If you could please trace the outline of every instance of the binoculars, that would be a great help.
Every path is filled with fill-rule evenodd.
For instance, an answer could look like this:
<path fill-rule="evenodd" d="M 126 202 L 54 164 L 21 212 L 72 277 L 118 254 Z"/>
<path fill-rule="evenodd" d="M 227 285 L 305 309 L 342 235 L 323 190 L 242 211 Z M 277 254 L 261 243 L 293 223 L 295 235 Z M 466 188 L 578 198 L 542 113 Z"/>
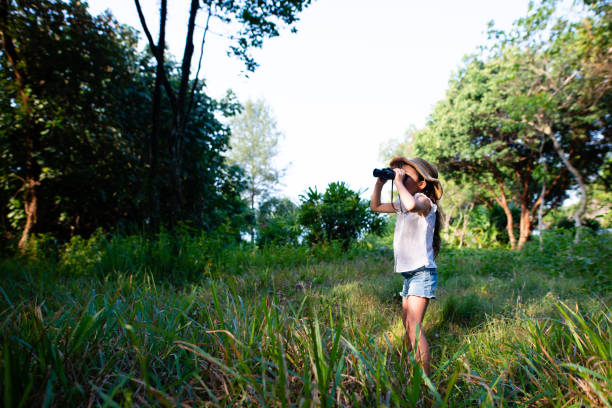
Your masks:
<path fill-rule="evenodd" d="M 387 168 L 377 169 L 375 168 L 373 171 L 373 176 L 379 178 L 383 180 L 393 180 L 395 176 L 395 173 L 392 168 L 388 167 Z"/>

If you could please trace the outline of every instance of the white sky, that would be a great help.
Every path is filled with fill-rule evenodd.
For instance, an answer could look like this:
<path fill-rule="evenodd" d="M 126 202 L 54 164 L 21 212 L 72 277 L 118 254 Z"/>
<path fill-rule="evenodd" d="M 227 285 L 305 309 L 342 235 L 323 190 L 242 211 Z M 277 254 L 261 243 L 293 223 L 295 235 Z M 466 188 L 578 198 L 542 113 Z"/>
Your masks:
<path fill-rule="evenodd" d="M 363 191 L 363 197 L 369 197 L 374 181 L 372 169 L 386 164 L 379 161 L 380 146 L 392 139 L 401 140 L 410 125 L 422 127 L 436 102 L 444 97 L 450 75 L 460 66 L 462 57 L 486 42 L 487 21 L 494 20 L 497 28 L 508 29 L 513 21 L 526 14 L 528 0 L 417 1 L 413 0 L 317 0 L 301 14 L 295 35 L 284 29 L 279 37 L 265 41 L 263 48 L 252 52 L 260 67 L 246 79 L 242 62 L 226 55 L 227 41 L 221 34 L 227 28 L 215 20 L 206 41 L 202 77 L 206 78 L 208 93 L 214 97 L 222 97 L 227 89 L 232 89 L 241 101 L 262 98 L 269 104 L 285 137 L 280 144 L 278 167 L 288 166 L 279 194 L 298 202 L 298 196 L 314 185 L 322 192 L 331 181 L 345 181 L 352 189 Z M 168 49 L 178 59 L 182 59 L 189 1 L 169 0 L 169 17 L 167 25 Z M 109 8 L 119 21 L 141 29 L 133 0 L 89 0 L 92 15 Z M 159 0 L 141 0 L 151 32 L 157 32 Z M 198 54 L 205 13 L 200 10 L 195 48 Z M 198 56 L 196 53 L 192 69 L 195 74 Z"/>

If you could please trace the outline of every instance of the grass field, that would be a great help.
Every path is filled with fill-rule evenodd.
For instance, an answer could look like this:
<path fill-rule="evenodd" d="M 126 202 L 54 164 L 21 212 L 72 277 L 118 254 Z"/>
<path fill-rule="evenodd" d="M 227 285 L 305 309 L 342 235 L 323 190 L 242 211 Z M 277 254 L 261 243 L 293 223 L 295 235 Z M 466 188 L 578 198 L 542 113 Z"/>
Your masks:
<path fill-rule="evenodd" d="M 40 240 L 29 258 L 1 260 L 0 311 L 2 400 L 4 406 L 454 406 L 538 406 L 565 407 L 612 406 L 612 282 L 611 235 L 587 235 L 575 246 L 570 233 L 561 231 L 546 234 L 542 248 L 535 239 L 519 253 L 503 249 L 444 249 L 438 259 L 439 275 L 438 299 L 431 303 L 423 326 L 431 345 L 433 374 L 427 378 L 406 349 L 400 315 L 402 278 L 392 274 L 392 252 L 356 246 L 345 253 L 339 247 L 266 249 L 254 252 L 196 238 L 173 239 L 164 233 L 151 242 L 139 237 L 95 237 L 90 240 L 75 239 L 65 248 L 53 250 L 53 242 Z"/>

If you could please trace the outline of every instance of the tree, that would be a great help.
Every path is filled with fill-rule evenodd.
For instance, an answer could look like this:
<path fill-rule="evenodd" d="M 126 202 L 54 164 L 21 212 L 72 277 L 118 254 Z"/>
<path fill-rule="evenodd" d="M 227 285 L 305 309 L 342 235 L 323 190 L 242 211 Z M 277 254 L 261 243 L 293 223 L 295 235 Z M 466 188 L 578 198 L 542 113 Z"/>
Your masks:
<path fill-rule="evenodd" d="M 529 27 L 524 31 L 517 29 L 513 38 L 528 38 L 520 47 L 503 42 L 503 46 L 488 51 L 480 58 L 472 56 L 452 80 L 445 99 L 437 105 L 425 131 L 419 134 L 414 146 L 417 152 L 439 163 L 448 176 L 458 180 L 467 176 L 503 208 L 507 218 L 507 229 L 511 246 L 521 248 L 529 237 L 537 209 L 544 204 L 548 210 L 560 205 L 573 184 L 567 173 L 572 171 L 567 157 L 573 158 L 575 168 L 580 168 L 585 175 L 595 175 L 610 145 L 602 136 L 610 132 L 609 104 L 610 92 L 600 94 L 600 81 L 608 81 L 606 76 L 595 70 L 566 76 L 562 85 L 558 82 L 542 83 L 542 76 L 555 75 L 555 67 L 580 66 L 571 60 L 577 54 L 572 52 L 580 36 L 573 31 L 552 31 L 553 36 L 547 43 L 554 43 L 555 52 L 542 51 L 541 45 L 532 45 L 532 39 L 542 35 L 542 30 L 535 34 Z M 514 223 L 510 202 L 515 200 L 521 211 L 519 241 L 514 236 Z M 541 118 L 545 118 L 554 131 L 552 139 L 542 128 Z M 585 51 L 583 64 L 588 67 L 591 53 Z M 547 19 L 551 15 L 538 10 L 539 18 Z M 570 92 L 562 98 L 556 98 L 559 93 Z M 539 71 L 542 66 L 548 67 L 543 73 Z"/>
<path fill-rule="evenodd" d="M 581 201 L 574 215 L 577 241 L 582 218 L 585 212 L 588 198 L 585 176 L 593 175 L 604 160 L 605 153 L 612 146 L 600 136 L 610 136 L 611 126 L 609 115 L 612 86 L 612 30 L 610 23 L 612 16 L 612 6 L 609 2 L 585 1 L 588 8 L 580 20 L 572 22 L 563 17 L 555 17 L 557 0 L 547 0 L 536 9 L 526 18 L 519 20 L 517 27 L 522 31 L 508 34 L 500 31 L 494 31 L 495 35 L 504 38 L 495 52 L 504 56 L 509 54 L 505 50 L 511 47 L 521 57 L 521 64 L 513 65 L 517 71 L 510 81 L 515 92 L 511 96 L 521 108 L 511 112 L 512 118 L 532 128 L 544 139 L 549 140 L 562 163 L 572 175 L 581 192 Z M 566 145 L 588 143 L 591 147 L 588 155 L 567 157 Z M 549 31 L 548 38 L 543 34 Z"/>
<path fill-rule="evenodd" d="M 596 219 L 603 228 L 612 228 L 612 189 L 611 185 L 612 171 L 612 152 L 609 152 L 606 162 L 602 166 L 599 171 L 597 179 L 589 186 L 590 188 L 589 196 L 591 199 L 587 211 L 587 216 L 592 219 Z"/>
<path fill-rule="evenodd" d="M 297 245 L 300 237 L 302 233 L 302 229 L 298 222 L 298 208 L 292 201 L 287 198 L 281 198 L 274 197 L 262 202 L 257 211 L 257 223 L 258 227 L 257 238 L 257 243 L 259 246 L 268 245 Z"/>
<path fill-rule="evenodd" d="M 441 174 L 440 179 L 444 188 L 444 211 L 446 224 L 442 231 L 442 237 L 445 242 L 460 247 L 467 245 L 474 245 L 479 246 L 495 244 L 507 244 L 510 240 L 504 228 L 505 223 L 500 226 L 499 212 L 505 218 L 504 210 L 496 203 L 491 203 L 491 197 L 488 191 L 480 186 L 471 182 L 470 178 L 466 176 L 453 178 L 448 178 Z M 392 140 L 381 147 L 380 158 L 384 163 L 388 163 L 391 158 L 397 156 L 411 157 L 415 155 L 415 140 L 419 138 L 419 132 L 424 131 L 411 127 L 405 134 L 404 140 Z M 510 209 L 513 217 L 517 217 L 516 208 L 511 205 Z"/>
<path fill-rule="evenodd" d="M 100 227 L 105 229 L 148 226 L 146 179 L 151 175 L 147 142 L 151 127 L 151 99 L 156 71 L 151 54 L 136 52 L 137 38 L 133 30 L 119 24 L 108 14 L 92 18 L 80 1 L 13 1 L 3 0 L 0 11 L 0 160 L 0 211 L 5 238 L 12 239 L 17 233 L 21 234 L 20 246 L 24 249 L 29 233 L 52 232 L 62 240 L 74 234 L 88 234 Z M 244 174 L 239 168 L 228 166 L 222 153 L 228 149 L 229 128 L 218 121 L 217 115 L 233 115 L 239 106 L 231 93 L 223 100 L 214 100 L 205 95 L 203 83 L 191 84 L 193 92 L 192 116 L 184 129 L 184 150 L 181 157 L 183 180 L 188 180 L 182 191 L 185 202 L 182 208 L 183 221 L 194 227 L 210 231 L 221 227 L 232 239 L 238 239 L 245 223 L 246 206 L 241 199 Z M 154 182 L 160 199 L 158 205 L 161 222 L 167 225 L 171 222 L 172 201 L 163 199 L 174 192 L 169 139 L 160 137 Z M 166 96 L 162 94 L 158 114 L 161 135 L 171 131 L 172 111 Z M 176 66 L 170 58 L 167 62 L 169 83 L 177 84 Z"/>
<path fill-rule="evenodd" d="M 255 101 L 247 101 L 242 112 L 231 120 L 230 125 L 232 134 L 230 138 L 231 149 L 228 154 L 229 162 L 244 169 L 247 180 L 247 188 L 248 200 L 252 210 L 254 210 L 257 196 L 264 198 L 274 191 L 282 172 L 273 166 L 273 161 L 278 153 L 278 143 L 283 134 L 278 130 L 276 122 L 269 107 L 263 100 Z"/>
<path fill-rule="evenodd" d="M 232 118 L 230 125 L 232 133 L 230 140 L 231 149 L 228 154 L 228 160 L 230 164 L 241 167 L 244 171 L 246 178 L 246 186 L 245 191 L 252 213 L 255 214 L 256 198 L 265 198 L 275 190 L 281 174 L 279 170 L 274 167 L 273 160 L 278 153 L 278 142 L 282 135 L 277 128 L 276 122 L 268 105 L 262 100 L 254 102 L 249 100 L 245 104 L 242 112 Z M 251 231 L 251 241 L 255 243 L 255 230 L 253 225 Z"/>
<path fill-rule="evenodd" d="M 140 107 L 147 105 L 143 82 L 133 81 L 139 61 L 132 49 L 136 44 L 136 38 L 130 30 L 119 25 L 107 14 L 92 19 L 82 2 L 1 0 L 0 5 L 0 92 L 2 96 L 0 103 L 0 141 L 2 158 L 1 185 L 11 203 L 10 219 L 13 229 L 21 230 L 19 246 L 23 251 L 31 232 L 69 227 L 69 233 L 113 221 L 130 211 L 123 198 L 137 196 L 138 184 L 131 169 L 138 160 L 136 146 L 140 126 L 132 120 L 142 113 Z M 125 189 L 118 193 L 113 187 L 120 183 Z M 131 115 L 126 115 L 125 106 L 132 106 Z"/>
<path fill-rule="evenodd" d="M 200 49 L 198 68 L 194 79 L 190 81 L 191 68 L 194 51 L 193 42 L 198 11 L 201 7 L 200 0 L 191 0 L 185 43 L 185 49 L 180 66 L 178 86 L 174 86 L 169 79 L 168 69 L 165 62 L 165 28 L 167 13 L 167 0 L 161 0 L 159 20 L 159 37 L 156 44 L 153 39 L 141 8 L 139 0 L 134 0 L 137 11 L 151 51 L 157 61 L 156 84 L 153 96 L 153 111 L 159 108 L 162 87 L 165 92 L 171 108 L 171 129 L 167 135 L 170 160 L 171 183 L 172 190 L 169 197 L 171 204 L 170 219 L 174 222 L 182 217 L 181 211 L 186 201 L 183 192 L 184 177 L 182 156 L 184 152 L 186 137 L 185 130 L 192 117 L 194 93 L 199 81 L 198 76 L 201 65 L 205 40 L 211 19 L 219 21 L 224 24 L 235 22 L 240 28 L 236 34 L 232 35 L 233 43 L 231 50 L 235 55 L 244 60 L 249 71 L 255 70 L 257 64 L 249 53 L 252 47 L 261 47 L 264 39 L 279 36 L 279 24 L 291 25 L 297 21 L 297 15 L 310 4 L 310 0 L 290 0 L 272 1 L 246 0 L 238 2 L 215 0 L 206 0 L 202 2 L 207 14 Z M 150 177 L 154 178 L 156 169 L 155 162 L 158 141 L 161 134 L 159 128 L 158 117 L 153 115 L 150 145 L 152 164 Z M 154 184 L 150 184 L 149 199 L 158 200 L 159 195 L 155 190 Z M 157 206 L 157 202 L 149 206 L 154 210 Z"/>
<path fill-rule="evenodd" d="M 315 189 L 309 188 L 305 195 L 300 196 L 301 204 L 298 211 L 299 222 L 307 231 L 306 239 L 311 244 L 327 243 L 333 241 L 340 241 L 344 248 L 348 248 L 349 244 L 363 234 L 371 231 L 377 234 L 383 233 L 384 225 L 384 220 L 380 215 L 369 210 L 369 203 L 359 197 L 359 193 L 351 190 L 342 182 L 329 183 L 327 190 L 322 194 Z"/>

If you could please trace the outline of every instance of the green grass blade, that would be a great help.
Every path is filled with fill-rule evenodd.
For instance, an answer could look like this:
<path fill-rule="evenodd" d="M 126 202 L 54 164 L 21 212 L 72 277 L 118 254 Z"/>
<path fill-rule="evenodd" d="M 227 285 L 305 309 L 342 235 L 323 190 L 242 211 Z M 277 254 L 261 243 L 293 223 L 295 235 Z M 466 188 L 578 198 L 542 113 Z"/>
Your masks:
<path fill-rule="evenodd" d="M 448 405 L 449 398 L 459 375 L 461 370 L 462 369 L 458 366 L 455 370 L 452 376 L 447 385 L 447 387 L 444 399 L 441 406 L 443 407 L 447 407 Z"/>
<path fill-rule="evenodd" d="M 4 393 L 3 398 L 5 407 L 13 407 L 12 396 L 12 392 L 13 388 L 12 383 L 11 366 L 12 366 L 11 362 L 9 341 L 6 337 L 4 340 L 3 352 L 4 378 Z"/>
<path fill-rule="evenodd" d="M 31 377 L 29 380 L 27 385 L 24 391 L 20 401 L 17 408 L 21 408 L 25 406 L 28 401 L 28 398 L 33 388 L 34 383 L 34 379 Z"/>

